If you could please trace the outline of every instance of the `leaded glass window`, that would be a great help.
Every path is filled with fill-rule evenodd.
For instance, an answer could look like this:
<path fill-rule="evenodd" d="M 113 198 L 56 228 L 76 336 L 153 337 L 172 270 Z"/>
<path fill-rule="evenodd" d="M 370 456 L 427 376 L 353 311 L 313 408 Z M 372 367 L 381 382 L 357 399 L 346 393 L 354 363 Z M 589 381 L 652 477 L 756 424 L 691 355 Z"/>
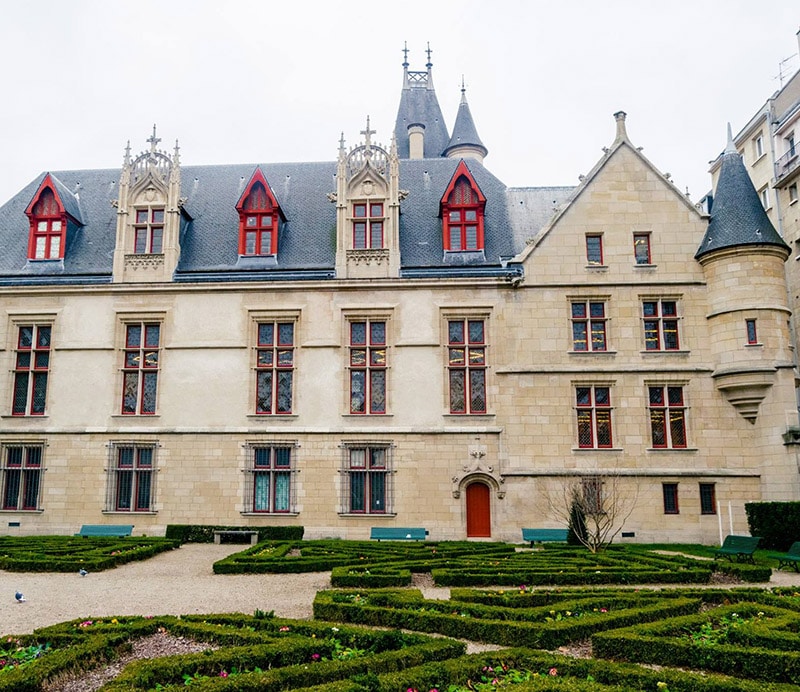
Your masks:
<path fill-rule="evenodd" d="M 456 414 L 474 414 L 487 413 L 486 381 L 486 344 L 484 320 L 474 319 L 448 320 L 448 356 L 449 402 L 450 412 Z"/>
<path fill-rule="evenodd" d="M 349 323 L 350 335 L 349 353 L 350 399 L 350 414 L 385 414 L 387 409 L 386 371 L 387 367 L 387 337 L 386 322 L 382 320 L 354 320 Z"/>
<path fill-rule="evenodd" d="M 292 414 L 293 377 L 295 364 L 294 347 L 294 322 L 274 322 L 270 321 L 257 323 L 256 368 L 256 406 L 255 411 L 257 415 L 282 414 Z"/>

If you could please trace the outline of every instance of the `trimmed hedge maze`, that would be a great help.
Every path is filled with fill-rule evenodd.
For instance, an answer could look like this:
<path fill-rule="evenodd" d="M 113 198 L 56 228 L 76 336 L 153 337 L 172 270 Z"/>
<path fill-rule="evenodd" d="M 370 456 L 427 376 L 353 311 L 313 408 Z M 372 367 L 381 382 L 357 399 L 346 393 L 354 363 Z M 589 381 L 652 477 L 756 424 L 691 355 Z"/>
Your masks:
<path fill-rule="evenodd" d="M 194 690 L 249 691 L 275 689 L 297 689 L 348 680 L 351 685 L 365 679 L 463 655 L 464 644 L 452 640 L 396 631 L 376 631 L 327 623 L 273 618 L 268 614 L 258 613 L 252 617 L 239 614 L 172 617 L 125 617 L 67 622 L 38 630 L 30 635 L 4 639 L 3 646 L 18 649 L 34 648 L 40 653 L 21 665 L 6 665 L 7 659 L 0 660 L 0 691 L 37 692 L 71 676 L 79 679 L 90 670 L 104 666 L 131 649 L 131 640 L 161 633 L 207 643 L 209 648 L 198 653 L 143 659 L 129 663 L 119 675 L 100 688 L 106 692 L 124 692 L 183 689 L 188 685 Z"/>
<path fill-rule="evenodd" d="M 0 569 L 19 572 L 66 572 L 77 571 L 82 568 L 90 572 L 110 569 L 129 562 L 146 559 L 165 551 L 180 547 L 180 541 L 161 538 L 131 537 L 120 538 L 92 537 L 39 536 L 19 537 L 0 536 Z"/>
<path fill-rule="evenodd" d="M 265 542 L 214 563 L 216 574 L 332 571 L 332 585 L 338 587 L 371 588 L 406 586 L 411 584 L 413 573 L 431 573 L 436 585 L 455 587 L 506 585 L 541 585 L 550 586 L 606 584 L 692 584 L 709 582 L 714 570 L 751 582 L 767 582 L 771 574 L 770 567 L 735 563 L 703 561 L 676 555 L 666 555 L 626 546 L 614 547 L 594 556 L 583 548 L 549 546 L 542 550 L 518 550 L 513 544 L 452 542 L 402 544 L 381 542 L 321 540 L 317 541 Z"/>
<path fill-rule="evenodd" d="M 70 621 L 0 641 L 0 692 L 42 692 L 70 680 L 83 680 L 129 652 L 136 640 L 163 634 L 203 643 L 208 647 L 196 653 L 133 660 L 100 688 L 105 692 L 169 691 L 183 689 L 234 692 L 265 690 L 295 690 L 329 692 L 488 692 L 512 685 L 516 691 L 555 690 L 570 692 L 790 692 L 799 686 L 800 594 L 780 591 L 762 592 L 754 589 L 657 591 L 637 590 L 482 591 L 455 589 L 451 601 L 427 601 L 407 590 L 320 592 L 314 614 L 336 612 L 340 616 L 391 627 L 377 630 L 350 624 L 282 619 L 265 613 L 113 618 Z M 518 642 L 512 647 L 466 656 L 463 641 L 398 630 L 396 617 L 403 613 L 416 613 L 407 623 L 437 634 L 479 637 L 486 641 Z M 595 659 L 573 657 L 531 646 L 557 648 L 590 638 L 595 649 Z M 693 672 L 668 666 L 693 667 Z"/>

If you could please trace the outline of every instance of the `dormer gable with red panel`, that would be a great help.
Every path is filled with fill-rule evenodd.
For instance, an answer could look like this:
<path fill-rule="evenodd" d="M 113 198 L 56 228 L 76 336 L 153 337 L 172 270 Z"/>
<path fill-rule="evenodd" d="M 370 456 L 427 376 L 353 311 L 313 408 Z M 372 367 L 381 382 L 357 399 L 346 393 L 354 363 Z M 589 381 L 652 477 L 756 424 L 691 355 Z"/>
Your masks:
<path fill-rule="evenodd" d="M 261 169 L 257 167 L 235 206 L 239 217 L 239 257 L 273 257 L 277 256 L 280 226 L 286 219 L 278 203 L 274 194 Z"/>
<path fill-rule="evenodd" d="M 66 246 L 68 228 L 70 224 L 74 226 L 80 225 L 80 221 L 67 211 L 64 200 L 55 179 L 48 172 L 24 212 L 29 219 L 30 225 L 27 257 L 29 261 L 63 260 Z"/>
<path fill-rule="evenodd" d="M 484 215 L 486 199 L 463 159 L 459 163 L 440 201 L 440 215 L 442 219 L 443 245 L 445 252 L 482 252 L 484 248 Z"/>

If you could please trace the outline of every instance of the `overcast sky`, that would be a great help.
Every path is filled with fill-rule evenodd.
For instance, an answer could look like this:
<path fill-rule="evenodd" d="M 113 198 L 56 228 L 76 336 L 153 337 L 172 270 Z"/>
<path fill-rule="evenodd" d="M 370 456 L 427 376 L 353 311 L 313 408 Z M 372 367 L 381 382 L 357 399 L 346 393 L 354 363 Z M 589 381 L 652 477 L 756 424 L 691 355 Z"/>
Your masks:
<path fill-rule="evenodd" d="M 724 148 L 727 121 L 738 131 L 780 84 L 781 60 L 787 78 L 800 67 L 796 33 L 800 25 L 800 4 L 787 0 L 760 4 L 747 0 L 548 0 L 404 0 L 398 3 L 339 0 L 297 0 L 281 3 L 264 0 L 40 0 L 4 3 L 0 12 L 0 61 L 4 94 L 0 107 L 0 204 L 45 170 L 119 168 L 127 139 L 135 154 L 144 149 L 154 123 L 166 149 L 179 139 L 183 165 L 335 160 L 341 131 L 349 147 L 357 142 L 369 114 L 376 141 L 389 145 L 400 95 L 404 41 L 408 43 L 410 70 L 425 70 L 427 42 L 431 45 L 434 83 L 448 128 L 452 130 L 463 76 L 478 133 L 489 150 L 485 165 L 509 186 L 576 185 L 614 139 L 614 111 L 626 110 L 628 135 L 647 157 L 697 201 L 709 188 L 708 162 Z"/>

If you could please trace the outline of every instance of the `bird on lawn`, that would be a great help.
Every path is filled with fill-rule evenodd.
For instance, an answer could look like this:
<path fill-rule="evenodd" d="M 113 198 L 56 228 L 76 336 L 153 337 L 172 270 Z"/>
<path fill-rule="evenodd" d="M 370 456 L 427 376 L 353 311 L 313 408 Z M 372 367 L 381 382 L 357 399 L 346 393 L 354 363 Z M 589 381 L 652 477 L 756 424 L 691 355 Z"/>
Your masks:
<path fill-rule="evenodd" d="M 16 591 L 15 596 L 15 598 L 18 603 L 22 603 L 26 601 L 26 600 L 24 596 L 20 591 Z"/>
<path fill-rule="evenodd" d="M 85 569 L 81 568 L 80 568 L 78 572 L 79 575 L 83 577 L 85 577 L 88 573 Z"/>

